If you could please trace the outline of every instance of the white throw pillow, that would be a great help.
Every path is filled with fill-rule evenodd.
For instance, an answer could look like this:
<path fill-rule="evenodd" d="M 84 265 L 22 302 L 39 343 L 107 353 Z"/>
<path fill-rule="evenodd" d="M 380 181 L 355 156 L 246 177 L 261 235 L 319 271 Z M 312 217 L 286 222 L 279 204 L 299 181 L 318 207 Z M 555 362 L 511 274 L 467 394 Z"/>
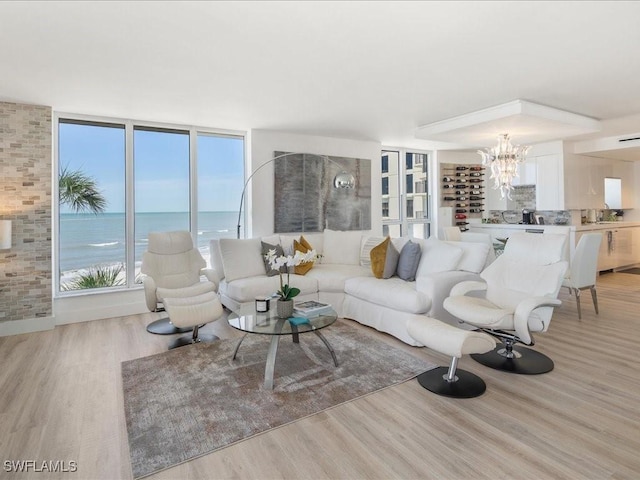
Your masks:
<path fill-rule="evenodd" d="M 329 264 L 360 265 L 360 250 L 362 231 L 335 231 L 324 229 L 323 255 L 322 264 Z"/>
<path fill-rule="evenodd" d="M 456 270 L 461 270 L 474 273 L 480 273 L 484 268 L 489 250 L 489 245 L 485 243 L 459 242 L 444 242 L 462 249 L 463 253 L 457 265 Z"/>
<path fill-rule="evenodd" d="M 261 238 L 253 239 L 220 239 L 220 252 L 224 269 L 226 281 L 230 282 L 237 279 L 251 277 L 261 275 L 266 275 L 266 271 L 263 259 L 261 253 Z"/>
<path fill-rule="evenodd" d="M 428 239 L 422 241 L 422 254 L 416 275 L 418 277 L 429 274 L 446 271 L 455 271 L 463 253 L 462 249 L 456 246 L 444 242 L 437 239 L 438 238 L 433 236 Z"/>
<path fill-rule="evenodd" d="M 296 235 L 280 235 L 280 244 L 284 251 L 285 255 L 294 255 L 293 248 L 293 240 L 300 241 L 300 234 Z"/>
<path fill-rule="evenodd" d="M 360 258 L 360 265 L 366 267 L 370 267 L 371 265 L 370 253 L 372 249 L 383 241 L 384 241 L 385 237 L 369 236 L 364 235 L 361 237 Z"/>

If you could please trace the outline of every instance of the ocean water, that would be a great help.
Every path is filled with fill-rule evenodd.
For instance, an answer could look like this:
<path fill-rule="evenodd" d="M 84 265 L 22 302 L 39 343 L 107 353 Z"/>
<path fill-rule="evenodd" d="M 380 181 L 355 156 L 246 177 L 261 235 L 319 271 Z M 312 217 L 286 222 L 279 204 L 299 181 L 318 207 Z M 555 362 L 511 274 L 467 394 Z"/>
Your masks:
<path fill-rule="evenodd" d="M 125 213 L 83 214 L 60 214 L 60 271 L 77 270 L 100 264 L 125 263 Z M 140 261 L 143 252 L 147 250 L 149 232 L 158 231 L 189 230 L 189 217 L 187 212 L 171 213 L 136 213 L 135 232 L 135 261 Z M 209 240 L 215 238 L 236 238 L 237 212 L 200 212 L 198 218 L 197 247 L 208 257 Z"/>

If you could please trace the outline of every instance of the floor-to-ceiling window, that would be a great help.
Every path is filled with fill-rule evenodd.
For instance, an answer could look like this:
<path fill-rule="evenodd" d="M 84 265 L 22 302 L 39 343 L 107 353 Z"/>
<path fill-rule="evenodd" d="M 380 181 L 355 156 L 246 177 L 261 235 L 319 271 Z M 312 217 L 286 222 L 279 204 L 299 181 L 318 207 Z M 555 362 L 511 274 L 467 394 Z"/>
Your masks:
<path fill-rule="evenodd" d="M 58 244 L 59 290 L 69 291 L 93 288 L 122 286 L 126 284 L 125 161 L 125 126 L 121 124 L 89 122 L 70 119 L 60 119 L 58 126 L 58 181 L 59 203 Z"/>
<path fill-rule="evenodd" d="M 244 178 L 244 135 L 203 129 L 151 125 L 130 121 L 114 122 L 70 116 L 57 116 L 58 216 L 55 264 L 57 272 L 57 292 L 100 291 L 132 287 L 140 282 L 139 273 L 142 254 L 147 248 L 148 233 L 152 231 L 190 230 L 203 256 L 208 257 L 209 239 L 234 236 L 237 210 Z"/>
<path fill-rule="evenodd" d="M 198 164 L 197 169 L 198 204 L 198 243 L 201 248 L 205 248 L 209 245 L 209 241 L 214 238 L 235 238 L 238 219 L 239 202 L 244 183 L 244 138 L 240 136 L 226 135 L 217 135 L 200 132 L 197 137 Z"/>
<path fill-rule="evenodd" d="M 428 153 L 418 152 L 401 149 L 386 149 L 382 151 L 381 164 L 383 233 L 394 237 L 401 236 L 410 236 L 416 238 L 428 238 L 430 234 L 430 225 L 431 219 L 430 206 L 428 164 Z"/>

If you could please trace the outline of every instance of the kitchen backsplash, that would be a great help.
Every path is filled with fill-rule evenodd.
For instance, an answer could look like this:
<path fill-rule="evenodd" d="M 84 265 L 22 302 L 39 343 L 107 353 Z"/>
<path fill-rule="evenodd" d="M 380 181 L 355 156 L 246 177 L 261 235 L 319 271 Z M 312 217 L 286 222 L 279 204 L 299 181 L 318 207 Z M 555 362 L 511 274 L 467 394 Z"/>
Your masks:
<path fill-rule="evenodd" d="M 514 186 L 513 190 L 511 193 L 511 199 L 507 199 L 507 210 L 519 210 L 528 209 L 535 210 L 536 204 L 536 185 L 522 185 L 520 186 Z"/>
<path fill-rule="evenodd" d="M 572 225 L 572 214 L 570 210 L 548 211 L 536 211 L 532 208 L 535 212 L 535 215 L 541 216 L 544 220 L 544 224 L 549 225 Z M 514 209 L 505 211 L 497 210 L 490 210 L 488 213 L 488 223 L 518 223 L 522 221 L 522 209 Z"/>

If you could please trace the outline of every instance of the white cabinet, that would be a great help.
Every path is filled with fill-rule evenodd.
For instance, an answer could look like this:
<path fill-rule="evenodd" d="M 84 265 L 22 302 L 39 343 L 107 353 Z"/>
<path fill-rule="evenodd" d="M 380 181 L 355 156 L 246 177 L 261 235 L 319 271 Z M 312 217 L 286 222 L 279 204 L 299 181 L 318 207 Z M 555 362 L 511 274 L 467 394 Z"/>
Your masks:
<path fill-rule="evenodd" d="M 534 157 L 532 158 L 527 158 L 527 160 L 519 166 L 518 171 L 518 176 L 513 179 L 513 186 L 526 185 L 535 185 L 537 181 L 537 165 L 536 158 Z"/>
<path fill-rule="evenodd" d="M 535 157 L 536 172 L 536 210 L 563 210 L 565 207 L 564 197 L 563 168 L 563 158 L 562 154 L 554 154 Z"/>
<path fill-rule="evenodd" d="M 611 228 L 588 231 L 577 232 L 575 237 L 576 245 L 583 234 L 597 232 L 602 233 L 603 237 L 599 252 L 598 261 L 598 271 L 614 270 L 640 263 L 640 227 L 625 227 L 621 228 Z"/>
<path fill-rule="evenodd" d="M 526 158 L 526 162 L 519 166 L 519 176 L 514 179 L 513 186 L 526 185 L 536 185 L 536 210 L 564 210 L 565 206 L 564 197 L 564 184 L 563 180 L 564 174 L 562 154 L 552 154 Z M 501 198 L 499 191 L 493 190 L 493 181 L 487 178 L 486 195 L 487 210 L 506 210 L 508 206 L 508 200 Z"/>

